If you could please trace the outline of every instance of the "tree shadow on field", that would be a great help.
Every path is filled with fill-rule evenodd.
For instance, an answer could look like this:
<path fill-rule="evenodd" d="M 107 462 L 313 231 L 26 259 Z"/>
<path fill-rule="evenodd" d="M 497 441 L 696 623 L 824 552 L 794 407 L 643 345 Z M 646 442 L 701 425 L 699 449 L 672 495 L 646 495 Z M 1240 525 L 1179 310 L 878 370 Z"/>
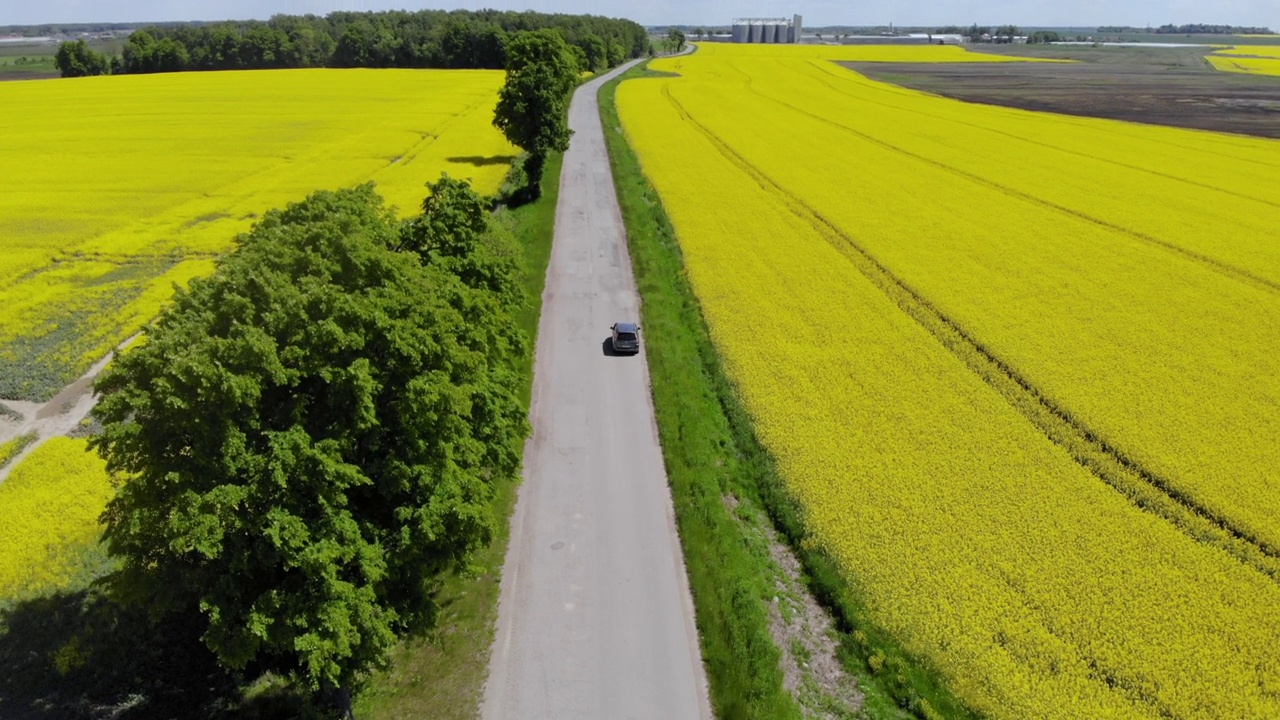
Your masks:
<path fill-rule="evenodd" d="M 95 589 L 39 597 L 0 608 L 0 716 L 8 720 L 94 720 L 109 718 L 136 720 L 168 718 L 280 718 L 301 716 L 301 701 L 288 693 L 267 694 L 250 701 L 243 701 L 241 679 L 219 667 L 213 656 L 198 639 L 204 625 L 197 616 L 172 617 L 153 623 L 143 609 L 123 609 Z"/>
<path fill-rule="evenodd" d="M 447 157 L 446 161 L 450 163 L 463 164 L 468 164 L 477 167 L 482 167 L 498 165 L 509 165 L 516 160 L 516 156 L 512 155 L 495 155 L 491 156 L 457 156 Z"/>

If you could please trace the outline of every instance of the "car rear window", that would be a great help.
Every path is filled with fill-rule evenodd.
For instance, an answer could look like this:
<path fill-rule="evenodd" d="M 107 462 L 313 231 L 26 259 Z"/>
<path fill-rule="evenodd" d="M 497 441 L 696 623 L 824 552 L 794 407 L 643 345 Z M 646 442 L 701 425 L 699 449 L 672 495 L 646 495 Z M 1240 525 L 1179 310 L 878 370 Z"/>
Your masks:
<path fill-rule="evenodd" d="M 618 339 L 626 341 L 632 341 L 636 339 L 635 333 L 625 332 L 618 332 Z"/>

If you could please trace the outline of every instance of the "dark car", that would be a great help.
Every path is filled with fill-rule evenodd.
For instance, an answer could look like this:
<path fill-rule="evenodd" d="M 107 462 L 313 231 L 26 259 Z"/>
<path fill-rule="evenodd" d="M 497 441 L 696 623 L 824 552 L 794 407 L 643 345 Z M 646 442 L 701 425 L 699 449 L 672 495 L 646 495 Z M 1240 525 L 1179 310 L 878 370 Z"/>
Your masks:
<path fill-rule="evenodd" d="M 640 340 L 639 336 L 640 326 L 634 323 L 626 322 L 621 322 L 613 324 L 611 342 L 613 351 L 621 353 L 638 353 L 640 348 Z"/>

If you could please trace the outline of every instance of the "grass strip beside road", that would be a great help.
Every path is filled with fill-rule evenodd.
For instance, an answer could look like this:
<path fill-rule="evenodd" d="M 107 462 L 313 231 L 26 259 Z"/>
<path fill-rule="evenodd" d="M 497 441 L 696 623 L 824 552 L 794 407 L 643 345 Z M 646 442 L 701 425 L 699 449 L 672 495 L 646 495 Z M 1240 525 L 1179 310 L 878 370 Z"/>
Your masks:
<path fill-rule="evenodd" d="M 439 593 L 440 617 L 436 628 L 423 638 L 408 638 L 394 649 L 389 667 L 373 676 L 369 686 L 355 701 L 355 714 L 363 720 L 389 720 L 403 718 L 431 718 L 435 720 L 470 720 L 477 715 L 488 670 L 489 657 L 496 621 L 501 574 L 509 538 L 509 518 L 514 509 L 518 487 L 508 483 L 497 488 L 492 512 L 499 518 L 493 543 L 473 557 L 471 573 L 448 575 Z M 528 352 L 519 365 L 523 376 L 521 394 L 527 407 L 531 392 L 534 351 L 547 269 L 553 240 L 562 156 L 554 153 L 546 162 L 540 199 L 513 209 L 499 209 L 497 220 L 515 235 L 524 252 L 524 288 L 528 303 L 515 319 L 530 339 Z"/>
<path fill-rule="evenodd" d="M 656 74 L 638 68 L 601 87 L 601 116 L 639 292 L 657 422 L 687 568 L 714 710 L 719 718 L 800 718 L 796 702 L 784 688 L 778 652 L 768 631 L 767 604 L 777 591 L 767 549 L 753 548 L 755 508 L 763 508 L 801 561 L 809 590 L 832 615 L 839 632 L 841 660 L 866 697 L 860 714 L 867 717 L 971 718 L 976 716 L 951 694 L 935 671 L 902 650 L 894 638 L 872 626 L 854 588 L 844 580 L 832 559 L 809 542 L 801 507 L 788 495 L 772 459 L 756 438 L 749 416 L 722 367 L 685 272 L 675 230 L 624 137 L 614 101 L 618 82 Z"/>
<path fill-rule="evenodd" d="M 780 654 L 769 633 L 766 598 L 773 595 L 768 566 L 742 543 L 742 532 L 723 498 L 731 493 L 743 496 L 735 481 L 751 474 L 753 459 L 743 454 L 720 402 L 714 349 L 710 346 L 696 301 L 683 279 L 682 264 L 673 231 L 657 197 L 644 178 L 635 157 L 622 136 L 613 95 L 620 80 L 645 74 L 635 69 L 602 87 L 599 100 L 606 140 L 638 289 L 642 299 L 642 316 L 656 418 L 690 584 L 713 709 L 717 717 L 770 720 L 802 717 L 798 706 L 783 687 Z"/>

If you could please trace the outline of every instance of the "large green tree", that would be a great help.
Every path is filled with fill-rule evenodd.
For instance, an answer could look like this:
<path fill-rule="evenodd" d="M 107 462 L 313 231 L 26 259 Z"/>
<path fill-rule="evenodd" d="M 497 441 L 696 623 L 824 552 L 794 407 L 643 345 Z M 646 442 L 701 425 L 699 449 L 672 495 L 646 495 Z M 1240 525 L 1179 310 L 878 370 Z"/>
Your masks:
<path fill-rule="evenodd" d="M 602 38 L 596 35 L 587 35 L 580 41 L 586 60 L 586 68 L 594 72 L 600 72 L 610 67 L 610 56 L 608 43 Z"/>
<path fill-rule="evenodd" d="M 190 55 L 186 45 L 170 37 L 165 37 L 158 40 L 146 30 L 140 30 L 131 34 L 125 43 L 122 52 L 122 71 L 129 73 L 144 73 L 177 72 L 187 69 L 190 62 Z"/>
<path fill-rule="evenodd" d="M 677 53 L 683 51 L 686 45 L 686 37 L 683 31 L 674 27 L 669 30 L 666 41 L 670 49 L 669 52 Z"/>
<path fill-rule="evenodd" d="M 146 340 L 114 362 L 97 383 L 104 432 L 93 442 L 112 470 L 127 478 L 104 514 L 109 551 L 122 562 L 110 585 L 119 596 L 164 611 L 199 612 L 207 622 L 202 639 L 229 668 L 271 669 L 294 676 L 317 691 L 354 688 L 370 667 L 381 664 L 398 634 L 428 626 L 434 619 L 433 590 L 442 571 L 464 565 L 471 551 L 489 541 L 496 525 L 490 506 L 495 484 L 515 478 L 527 429 L 514 362 L 526 349 L 526 340 L 510 319 L 511 295 L 489 289 L 485 276 L 461 278 L 456 268 L 484 267 L 490 275 L 515 271 L 491 246 L 503 244 L 473 212 L 479 197 L 464 184 L 446 179 L 434 185 L 425 216 L 408 225 L 397 221 L 370 186 L 319 194 L 264 217 L 210 278 L 193 281 L 146 331 Z M 469 225 L 453 235 L 449 225 L 461 218 Z"/>
<path fill-rule="evenodd" d="M 506 80 L 500 91 L 493 123 L 513 144 L 523 149 L 528 155 L 525 164 L 529 195 L 536 198 L 547 154 L 567 150 L 571 133 L 567 121 L 567 109 L 572 91 L 582 70 L 569 47 L 555 29 L 515 33 L 506 45 Z"/>
<path fill-rule="evenodd" d="M 467 182 L 445 176 L 430 185 L 430 195 L 423 201 L 421 215 L 408 221 L 401 231 L 399 248 L 415 252 L 427 262 L 450 272 L 470 287 L 485 291 L 507 312 L 514 312 L 525 299 L 520 279 L 520 251 L 517 243 L 507 230 L 493 220 L 489 212 L 489 203 L 475 192 Z"/>
<path fill-rule="evenodd" d="M 111 68 L 110 60 L 106 55 L 92 50 L 82 38 L 73 42 L 68 41 L 61 44 L 55 56 L 55 64 L 63 77 L 78 77 L 108 74 Z"/>

